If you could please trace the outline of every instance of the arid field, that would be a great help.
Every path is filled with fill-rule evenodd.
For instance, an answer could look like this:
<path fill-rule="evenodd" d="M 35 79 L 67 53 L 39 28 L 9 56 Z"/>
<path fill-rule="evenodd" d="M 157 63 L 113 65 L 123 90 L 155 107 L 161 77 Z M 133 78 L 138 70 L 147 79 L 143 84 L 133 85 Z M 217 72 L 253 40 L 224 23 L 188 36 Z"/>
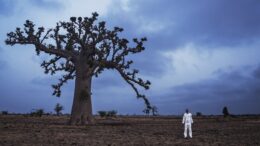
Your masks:
<path fill-rule="evenodd" d="M 68 116 L 53 116 L 33 117 L 22 115 L 0 115 L 0 146 L 22 146 L 26 145 L 31 146 L 35 145 L 39 146 L 56 145 L 65 146 L 63 145 L 86 146 L 91 145 L 104 146 L 109 146 L 135 145 L 139 146 L 148 145 L 158 145 L 162 146 L 169 145 L 206 145 L 245 146 L 255 146 L 260 145 L 260 116 L 241 116 L 224 118 L 220 116 L 202 117 L 194 117 L 193 132 L 193 139 L 183 139 L 183 126 L 181 123 L 181 117 L 162 116 L 156 117 L 134 116 L 121 116 L 114 118 L 104 119 L 106 118 L 95 117 L 96 121 L 96 124 L 85 126 L 73 126 L 67 125 Z"/>

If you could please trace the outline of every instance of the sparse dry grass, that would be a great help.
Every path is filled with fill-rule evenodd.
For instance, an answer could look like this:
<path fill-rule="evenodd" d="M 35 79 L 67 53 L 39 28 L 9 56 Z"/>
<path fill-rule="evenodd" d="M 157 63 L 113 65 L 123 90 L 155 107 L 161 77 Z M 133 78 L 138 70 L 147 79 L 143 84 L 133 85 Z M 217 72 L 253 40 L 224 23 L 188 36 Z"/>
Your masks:
<path fill-rule="evenodd" d="M 96 124 L 85 126 L 70 126 L 66 124 L 68 120 L 68 116 L 59 116 L 27 117 L 20 115 L 0 115 L 0 146 L 11 145 L 18 146 L 29 145 L 35 145 L 39 146 L 44 145 L 100 145 L 98 146 L 107 145 L 141 145 L 159 145 L 161 146 L 170 145 L 232 145 L 236 146 L 243 145 L 260 145 L 260 117 L 240 117 L 223 119 L 222 117 L 200 118 L 194 118 L 193 132 L 194 138 L 192 139 L 183 139 L 183 128 L 181 122 L 181 118 L 171 117 L 158 117 L 154 118 L 150 117 L 120 117 L 108 119 L 101 119 L 96 116 Z"/>

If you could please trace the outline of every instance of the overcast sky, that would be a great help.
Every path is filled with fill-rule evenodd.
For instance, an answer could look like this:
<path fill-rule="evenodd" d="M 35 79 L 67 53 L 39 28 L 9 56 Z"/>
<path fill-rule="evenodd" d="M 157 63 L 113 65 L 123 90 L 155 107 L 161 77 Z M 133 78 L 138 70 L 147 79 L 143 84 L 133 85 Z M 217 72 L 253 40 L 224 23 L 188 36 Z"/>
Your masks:
<path fill-rule="evenodd" d="M 106 21 L 109 28 L 116 26 L 124 27 L 124 31 L 121 35 L 129 39 L 146 36 L 148 40 L 145 44 L 146 50 L 140 54 L 132 56 L 134 60 L 134 67 L 140 70 L 140 76 L 152 82 L 151 90 L 142 92 L 148 96 L 152 104 L 158 107 L 160 114 L 181 114 L 188 107 L 192 113 L 200 112 L 204 114 L 222 114 L 222 107 L 227 106 L 230 112 L 236 114 L 260 114 L 260 0 L 254 0 L 141 0 L 38 0 L 0 0 L 0 110 L 6 110 L 10 112 L 29 112 L 33 109 L 43 108 L 47 112 L 52 112 L 56 103 L 61 103 L 65 108 L 64 113 L 70 113 L 74 88 L 74 81 L 71 81 L 62 88 L 62 96 L 58 98 L 52 95 L 51 84 L 57 83 L 59 76 L 44 75 L 44 69 L 40 67 L 42 60 L 48 56 L 36 56 L 34 47 L 29 45 L 25 46 L 16 45 L 12 47 L 5 45 L 6 34 L 17 27 L 21 27 L 28 18 L 35 23 L 37 27 L 53 28 L 58 21 L 68 21 L 71 16 L 90 17 L 92 12 L 96 12 L 100 14 L 98 21 Z M 103 73 L 100 77 L 93 80 L 93 109 L 94 113 L 100 110 L 117 110 L 119 114 L 141 114 L 145 104 L 141 99 L 137 99 L 134 92 L 119 75 L 116 71 L 109 70 Z"/>

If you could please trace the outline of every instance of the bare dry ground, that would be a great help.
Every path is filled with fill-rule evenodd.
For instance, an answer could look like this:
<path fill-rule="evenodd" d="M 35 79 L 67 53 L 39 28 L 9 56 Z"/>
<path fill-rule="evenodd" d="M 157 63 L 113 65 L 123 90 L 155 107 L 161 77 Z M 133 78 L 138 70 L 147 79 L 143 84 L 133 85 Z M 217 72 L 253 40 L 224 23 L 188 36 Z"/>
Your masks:
<path fill-rule="evenodd" d="M 180 117 L 143 117 L 145 116 L 135 117 L 132 116 L 128 117 L 119 117 L 111 119 L 102 119 L 96 116 L 96 124 L 85 126 L 71 126 L 66 124 L 68 120 L 69 116 L 59 116 L 27 117 L 23 115 L 0 115 L 0 146 L 22 146 L 26 145 L 31 146 L 59 145 L 62 146 L 68 145 L 81 146 L 95 145 L 102 146 L 114 146 L 135 145 L 139 146 L 148 145 L 158 145 L 162 146 L 171 145 L 212 145 L 247 146 L 255 146 L 260 145 L 260 116 L 239 117 L 233 118 L 211 117 L 206 117 L 194 118 L 193 133 L 193 139 L 183 139 L 183 127 Z"/>

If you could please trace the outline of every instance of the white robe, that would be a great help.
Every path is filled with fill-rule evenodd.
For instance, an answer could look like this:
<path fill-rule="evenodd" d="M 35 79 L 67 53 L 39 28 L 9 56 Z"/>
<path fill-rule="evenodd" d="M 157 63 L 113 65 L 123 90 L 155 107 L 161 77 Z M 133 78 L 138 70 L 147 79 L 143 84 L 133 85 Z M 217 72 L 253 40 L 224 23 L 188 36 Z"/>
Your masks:
<path fill-rule="evenodd" d="M 184 124 L 188 123 L 187 124 L 189 123 L 192 124 L 193 123 L 192 114 L 190 113 L 184 113 L 183 118 L 183 119 L 182 123 Z"/>
<path fill-rule="evenodd" d="M 184 136 L 186 139 L 187 135 L 188 130 L 189 131 L 189 135 L 191 139 L 192 137 L 192 130 L 191 126 L 193 122 L 192 115 L 191 113 L 184 113 L 182 123 L 185 124 L 184 127 Z"/>

